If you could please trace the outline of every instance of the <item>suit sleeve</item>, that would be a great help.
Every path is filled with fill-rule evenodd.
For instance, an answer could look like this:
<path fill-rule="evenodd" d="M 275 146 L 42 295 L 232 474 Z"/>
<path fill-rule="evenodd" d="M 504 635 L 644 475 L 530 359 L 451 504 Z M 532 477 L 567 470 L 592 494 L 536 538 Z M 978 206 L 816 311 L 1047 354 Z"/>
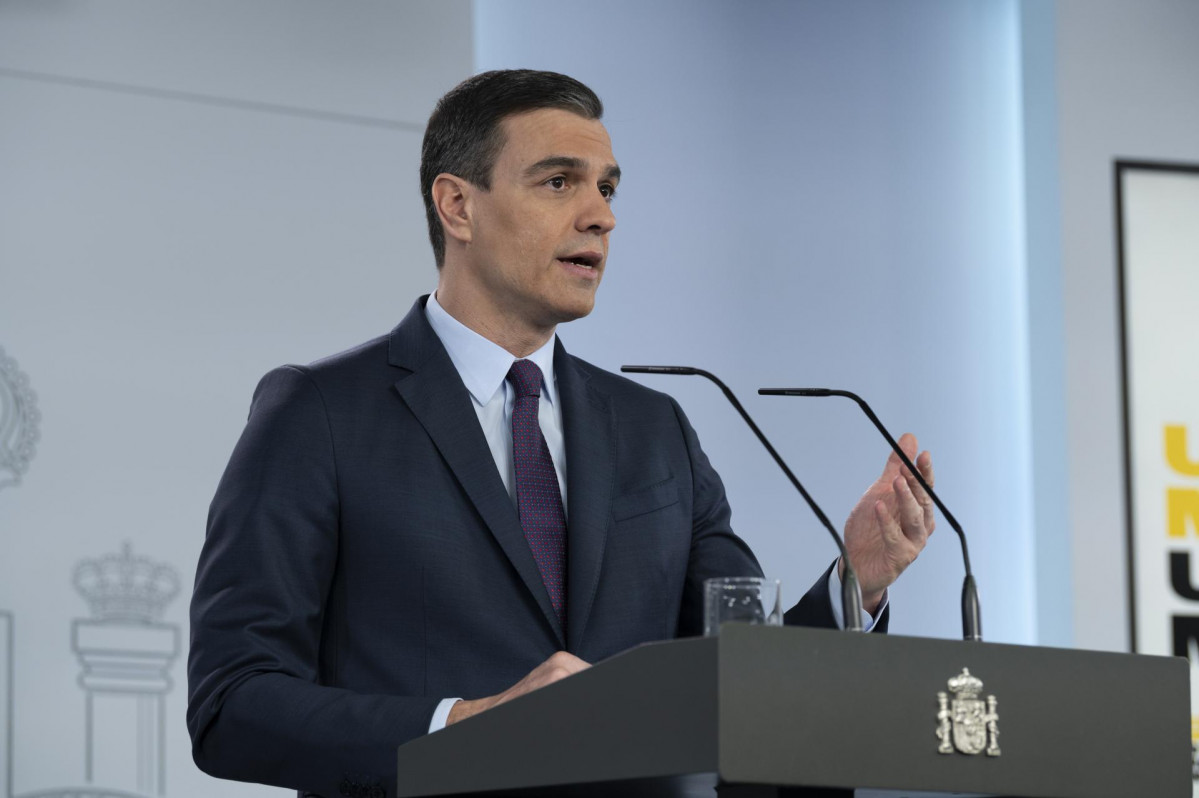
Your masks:
<path fill-rule="evenodd" d="M 337 561 L 339 508 L 337 460 L 324 403 L 313 380 L 301 369 L 286 366 L 265 376 L 255 393 L 247 426 L 237 445 L 212 502 L 191 605 L 188 724 L 196 764 L 210 775 L 336 795 L 349 786 L 390 784 L 394 776 L 395 749 L 400 743 L 425 733 L 438 698 L 362 694 L 319 684 L 319 658 L 325 606 Z"/>
<path fill-rule="evenodd" d="M 693 542 L 680 618 L 679 636 L 695 636 L 703 633 L 703 580 L 717 576 L 762 576 L 761 568 L 747 544 L 733 533 L 730 522 L 731 512 L 722 482 L 699 444 L 697 435 L 679 406 L 671 399 L 686 445 L 690 462 L 693 493 Z M 827 585 L 827 569 L 795 606 L 784 614 L 785 624 L 830 628 L 837 628 Z M 886 609 L 875 629 L 884 632 L 890 615 Z"/>
<path fill-rule="evenodd" d="M 832 601 L 840 601 L 840 596 L 833 594 L 829 587 L 829 579 L 838 561 L 834 561 L 826 570 L 801 601 L 784 614 L 784 625 L 819 626 L 833 628 L 838 628 L 833 611 Z M 886 633 L 889 625 L 889 603 L 868 631 L 879 634 Z M 824 622 L 828 619 L 833 619 L 828 623 Z"/>

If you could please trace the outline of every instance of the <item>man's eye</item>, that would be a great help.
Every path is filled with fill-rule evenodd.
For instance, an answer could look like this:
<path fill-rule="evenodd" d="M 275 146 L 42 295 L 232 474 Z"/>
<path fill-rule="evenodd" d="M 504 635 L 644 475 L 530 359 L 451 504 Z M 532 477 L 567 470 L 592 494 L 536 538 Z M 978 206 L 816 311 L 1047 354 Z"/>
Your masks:
<path fill-rule="evenodd" d="M 606 199 L 610 200 L 614 198 L 616 193 L 616 189 L 614 185 L 610 184 L 603 184 L 599 187 L 602 196 Z"/>
<path fill-rule="evenodd" d="M 555 189 L 561 189 L 565 187 L 566 181 L 564 177 L 558 176 L 560 177 L 553 177 L 547 181 L 547 185 Z"/>

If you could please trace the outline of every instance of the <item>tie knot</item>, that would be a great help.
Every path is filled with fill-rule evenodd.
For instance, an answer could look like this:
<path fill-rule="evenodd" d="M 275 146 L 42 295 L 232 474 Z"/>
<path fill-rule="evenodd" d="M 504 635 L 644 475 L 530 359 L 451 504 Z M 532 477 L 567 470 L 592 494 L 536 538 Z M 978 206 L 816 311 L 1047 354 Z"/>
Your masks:
<path fill-rule="evenodd" d="M 542 373 L 538 366 L 530 360 L 522 359 L 514 362 L 508 373 L 508 379 L 512 382 L 515 389 L 517 398 L 530 397 L 539 397 L 541 390 Z"/>

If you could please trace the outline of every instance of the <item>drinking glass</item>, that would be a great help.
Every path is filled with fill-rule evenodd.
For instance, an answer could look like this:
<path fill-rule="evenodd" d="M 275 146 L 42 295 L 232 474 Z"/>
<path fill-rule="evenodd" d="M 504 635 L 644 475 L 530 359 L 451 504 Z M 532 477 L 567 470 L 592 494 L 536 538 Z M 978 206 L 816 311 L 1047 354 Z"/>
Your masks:
<path fill-rule="evenodd" d="M 718 577 L 704 580 L 704 636 L 718 635 L 721 623 L 738 622 L 762 625 L 782 625 L 783 614 L 781 607 L 781 585 L 779 580 L 753 577 Z"/>

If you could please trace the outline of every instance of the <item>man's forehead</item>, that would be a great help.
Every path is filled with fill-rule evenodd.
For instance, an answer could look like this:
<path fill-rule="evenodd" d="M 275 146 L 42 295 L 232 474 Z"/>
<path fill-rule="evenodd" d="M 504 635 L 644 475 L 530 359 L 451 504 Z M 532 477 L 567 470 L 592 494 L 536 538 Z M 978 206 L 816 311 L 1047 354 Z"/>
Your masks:
<path fill-rule="evenodd" d="M 501 155 L 517 156 L 526 165 L 556 159 L 573 159 L 576 163 L 559 165 L 580 167 L 595 166 L 605 168 L 616 165 L 608 132 L 600 120 L 588 118 L 563 109 L 538 109 L 508 116 L 501 123 L 505 138 L 505 142 Z"/>

